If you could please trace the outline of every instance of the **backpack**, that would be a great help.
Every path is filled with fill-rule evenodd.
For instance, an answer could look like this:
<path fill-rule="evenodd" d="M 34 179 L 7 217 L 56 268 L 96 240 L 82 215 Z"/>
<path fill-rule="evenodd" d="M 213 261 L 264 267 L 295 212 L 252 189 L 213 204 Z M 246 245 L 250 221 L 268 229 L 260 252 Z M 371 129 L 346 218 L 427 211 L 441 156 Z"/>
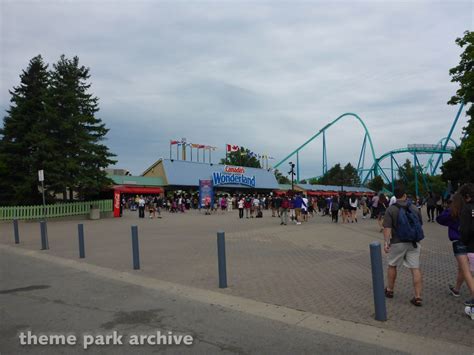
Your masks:
<path fill-rule="evenodd" d="M 281 205 L 282 208 L 287 209 L 289 208 L 289 203 L 288 199 L 283 199 Z"/>
<path fill-rule="evenodd" d="M 466 213 L 462 213 L 460 226 L 461 238 L 464 244 L 470 244 L 472 240 L 474 240 L 474 203 L 467 203 L 465 207 Z"/>
<path fill-rule="evenodd" d="M 396 230 L 398 238 L 403 242 L 412 242 L 415 246 L 417 241 L 418 242 L 424 239 L 424 235 L 420 220 L 417 214 L 410 209 L 411 203 L 407 203 L 406 207 L 399 205 L 401 204 L 396 203 L 395 206 L 397 206 L 399 210 Z"/>

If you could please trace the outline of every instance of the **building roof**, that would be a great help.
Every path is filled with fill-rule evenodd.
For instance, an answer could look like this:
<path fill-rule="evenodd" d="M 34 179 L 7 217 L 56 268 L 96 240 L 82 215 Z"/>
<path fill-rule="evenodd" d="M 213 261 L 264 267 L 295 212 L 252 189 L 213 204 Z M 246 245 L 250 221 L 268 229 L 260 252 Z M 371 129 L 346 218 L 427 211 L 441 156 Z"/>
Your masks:
<path fill-rule="evenodd" d="M 151 167 L 162 164 L 165 172 L 168 185 L 175 186 L 199 186 L 199 179 L 211 179 L 214 172 L 224 172 L 225 165 L 194 162 L 179 160 L 161 159 Z M 273 171 L 264 169 L 244 167 L 245 171 L 244 176 L 255 176 L 255 189 L 278 189 L 279 187 Z M 247 186 L 241 185 L 228 184 L 220 186 L 224 187 L 247 188 Z M 145 173 L 150 170 L 150 168 L 145 171 Z"/>
<path fill-rule="evenodd" d="M 340 192 L 341 190 L 341 186 L 335 185 L 322 185 L 302 184 L 298 184 L 296 185 L 307 191 L 331 191 Z M 365 187 L 343 186 L 342 188 L 344 192 L 352 192 L 369 193 L 373 193 L 375 192 L 370 189 Z"/>
<path fill-rule="evenodd" d="M 113 181 L 115 185 L 126 185 L 149 186 L 164 186 L 163 178 L 159 177 L 152 177 L 136 176 L 114 175 L 107 175 Z"/>

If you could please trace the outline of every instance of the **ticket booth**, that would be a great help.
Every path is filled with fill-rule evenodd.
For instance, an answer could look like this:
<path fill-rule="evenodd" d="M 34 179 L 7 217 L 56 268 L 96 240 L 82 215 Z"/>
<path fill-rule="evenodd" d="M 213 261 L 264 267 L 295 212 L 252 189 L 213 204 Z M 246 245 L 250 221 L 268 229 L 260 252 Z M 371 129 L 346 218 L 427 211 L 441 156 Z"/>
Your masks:
<path fill-rule="evenodd" d="M 117 185 L 113 187 L 114 193 L 114 217 L 120 217 L 121 194 L 149 195 L 156 194 L 163 194 L 164 190 L 159 187 L 147 187 L 133 186 L 121 185 Z"/>

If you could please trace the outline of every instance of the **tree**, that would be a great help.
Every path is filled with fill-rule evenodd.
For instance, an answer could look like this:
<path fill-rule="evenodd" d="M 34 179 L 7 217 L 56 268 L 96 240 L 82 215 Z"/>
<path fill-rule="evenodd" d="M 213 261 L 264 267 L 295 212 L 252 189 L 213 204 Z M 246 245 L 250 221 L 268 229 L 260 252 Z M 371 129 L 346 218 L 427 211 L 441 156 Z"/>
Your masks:
<path fill-rule="evenodd" d="M 371 181 L 370 180 L 367 186 L 372 190 L 376 192 L 377 193 L 383 189 L 385 185 L 384 181 L 382 177 L 378 175 L 379 176 L 375 176 Z"/>
<path fill-rule="evenodd" d="M 442 176 L 445 181 L 450 180 L 455 184 L 474 181 L 474 106 L 472 105 L 474 101 L 474 77 L 473 73 L 474 63 L 474 32 L 466 31 L 462 38 L 457 38 L 455 43 L 465 50 L 460 54 L 460 62 L 458 66 L 450 69 L 451 81 L 459 84 L 459 88 L 447 103 L 451 105 L 456 105 L 463 102 L 467 109 L 465 114 L 469 117 L 467 126 L 463 128 L 464 136 L 459 147 L 455 149 L 450 160 L 445 163 L 442 167 Z"/>
<path fill-rule="evenodd" d="M 44 168 L 44 164 L 48 162 L 50 152 L 47 132 L 43 129 L 47 126 L 48 116 L 46 104 L 50 77 L 41 55 L 39 55 L 31 59 L 27 68 L 20 76 L 20 85 L 9 91 L 11 95 L 11 105 L 3 121 L 3 126 L 0 130 L 0 200 L 2 204 L 34 204 L 41 202 L 41 196 L 39 192 L 37 171 Z"/>
<path fill-rule="evenodd" d="M 282 174 L 278 169 L 275 169 L 274 173 L 278 183 L 281 184 L 291 184 L 291 180 L 287 177 Z"/>
<path fill-rule="evenodd" d="M 328 170 L 327 173 L 315 181 L 314 179 L 310 179 L 310 183 L 316 182 L 317 184 L 330 185 L 338 185 L 355 186 L 360 185 L 360 179 L 358 175 L 357 170 L 349 163 L 343 168 L 340 167 L 342 166 L 338 163 Z"/>
<path fill-rule="evenodd" d="M 113 155 L 102 142 L 108 130 L 102 122 L 94 116 L 98 110 L 98 99 L 88 93 L 89 69 L 79 65 L 79 59 L 75 56 L 71 61 L 62 56 L 52 71 L 49 72 L 40 55 L 31 59 L 28 67 L 20 76 L 20 85 L 10 91 L 12 103 L 0 131 L 0 196 L 2 204 L 35 204 L 42 200 L 39 192 L 37 171 L 41 169 L 45 170 L 45 179 L 47 198 L 52 200 L 57 193 L 65 193 L 68 188 L 72 200 L 75 191 L 82 198 L 91 197 L 113 182 L 106 177 L 104 168 L 113 163 Z"/>
<path fill-rule="evenodd" d="M 444 183 L 439 175 L 433 176 L 428 175 L 423 173 L 423 169 L 421 167 L 417 167 L 418 193 L 419 197 L 425 195 L 429 192 L 433 192 L 438 195 L 443 194 L 446 189 L 446 183 Z M 415 171 L 414 167 L 409 159 L 407 159 L 404 164 L 400 166 L 399 171 L 399 178 L 393 183 L 396 185 L 401 185 L 405 186 L 407 193 L 415 197 L 416 193 Z"/>
<path fill-rule="evenodd" d="M 79 65 L 79 57 L 75 57 L 71 60 L 62 55 L 57 63 L 53 65 L 54 69 L 51 74 L 51 83 L 49 92 L 50 114 L 51 118 L 50 133 L 54 141 L 55 165 L 50 172 L 51 178 L 51 187 L 58 193 L 62 192 L 65 200 L 66 190 L 69 189 L 69 196 L 72 201 L 74 191 L 78 192 L 81 198 L 91 197 L 97 194 L 106 186 L 112 184 L 103 169 L 116 162 L 111 158 L 114 156 L 102 142 L 108 131 L 101 119 L 95 116 L 98 111 L 98 99 L 88 92 L 91 86 L 88 82 L 90 76 L 88 68 Z"/>
<path fill-rule="evenodd" d="M 248 167 L 261 168 L 260 162 L 255 156 L 251 154 L 250 150 L 243 147 L 239 147 L 241 148 L 237 151 L 228 153 L 226 159 L 221 159 L 220 164 L 227 165 L 239 166 Z"/>

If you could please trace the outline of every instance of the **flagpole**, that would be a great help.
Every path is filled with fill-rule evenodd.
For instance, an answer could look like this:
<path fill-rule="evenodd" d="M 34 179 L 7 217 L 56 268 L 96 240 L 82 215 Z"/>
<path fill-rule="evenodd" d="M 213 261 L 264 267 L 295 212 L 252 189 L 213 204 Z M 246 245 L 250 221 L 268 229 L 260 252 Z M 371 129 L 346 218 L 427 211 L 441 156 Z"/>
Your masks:
<path fill-rule="evenodd" d="M 176 160 L 179 160 L 179 143 L 177 143 L 177 155 Z"/>
<path fill-rule="evenodd" d="M 211 150 L 211 148 L 209 148 L 209 162 L 212 163 Z"/>
<path fill-rule="evenodd" d="M 227 144 L 225 147 L 225 153 L 226 151 L 225 156 L 225 164 L 229 163 L 228 162 L 228 157 Z"/>
<path fill-rule="evenodd" d="M 170 142 L 170 161 L 172 158 L 172 148 L 171 139 Z"/>

